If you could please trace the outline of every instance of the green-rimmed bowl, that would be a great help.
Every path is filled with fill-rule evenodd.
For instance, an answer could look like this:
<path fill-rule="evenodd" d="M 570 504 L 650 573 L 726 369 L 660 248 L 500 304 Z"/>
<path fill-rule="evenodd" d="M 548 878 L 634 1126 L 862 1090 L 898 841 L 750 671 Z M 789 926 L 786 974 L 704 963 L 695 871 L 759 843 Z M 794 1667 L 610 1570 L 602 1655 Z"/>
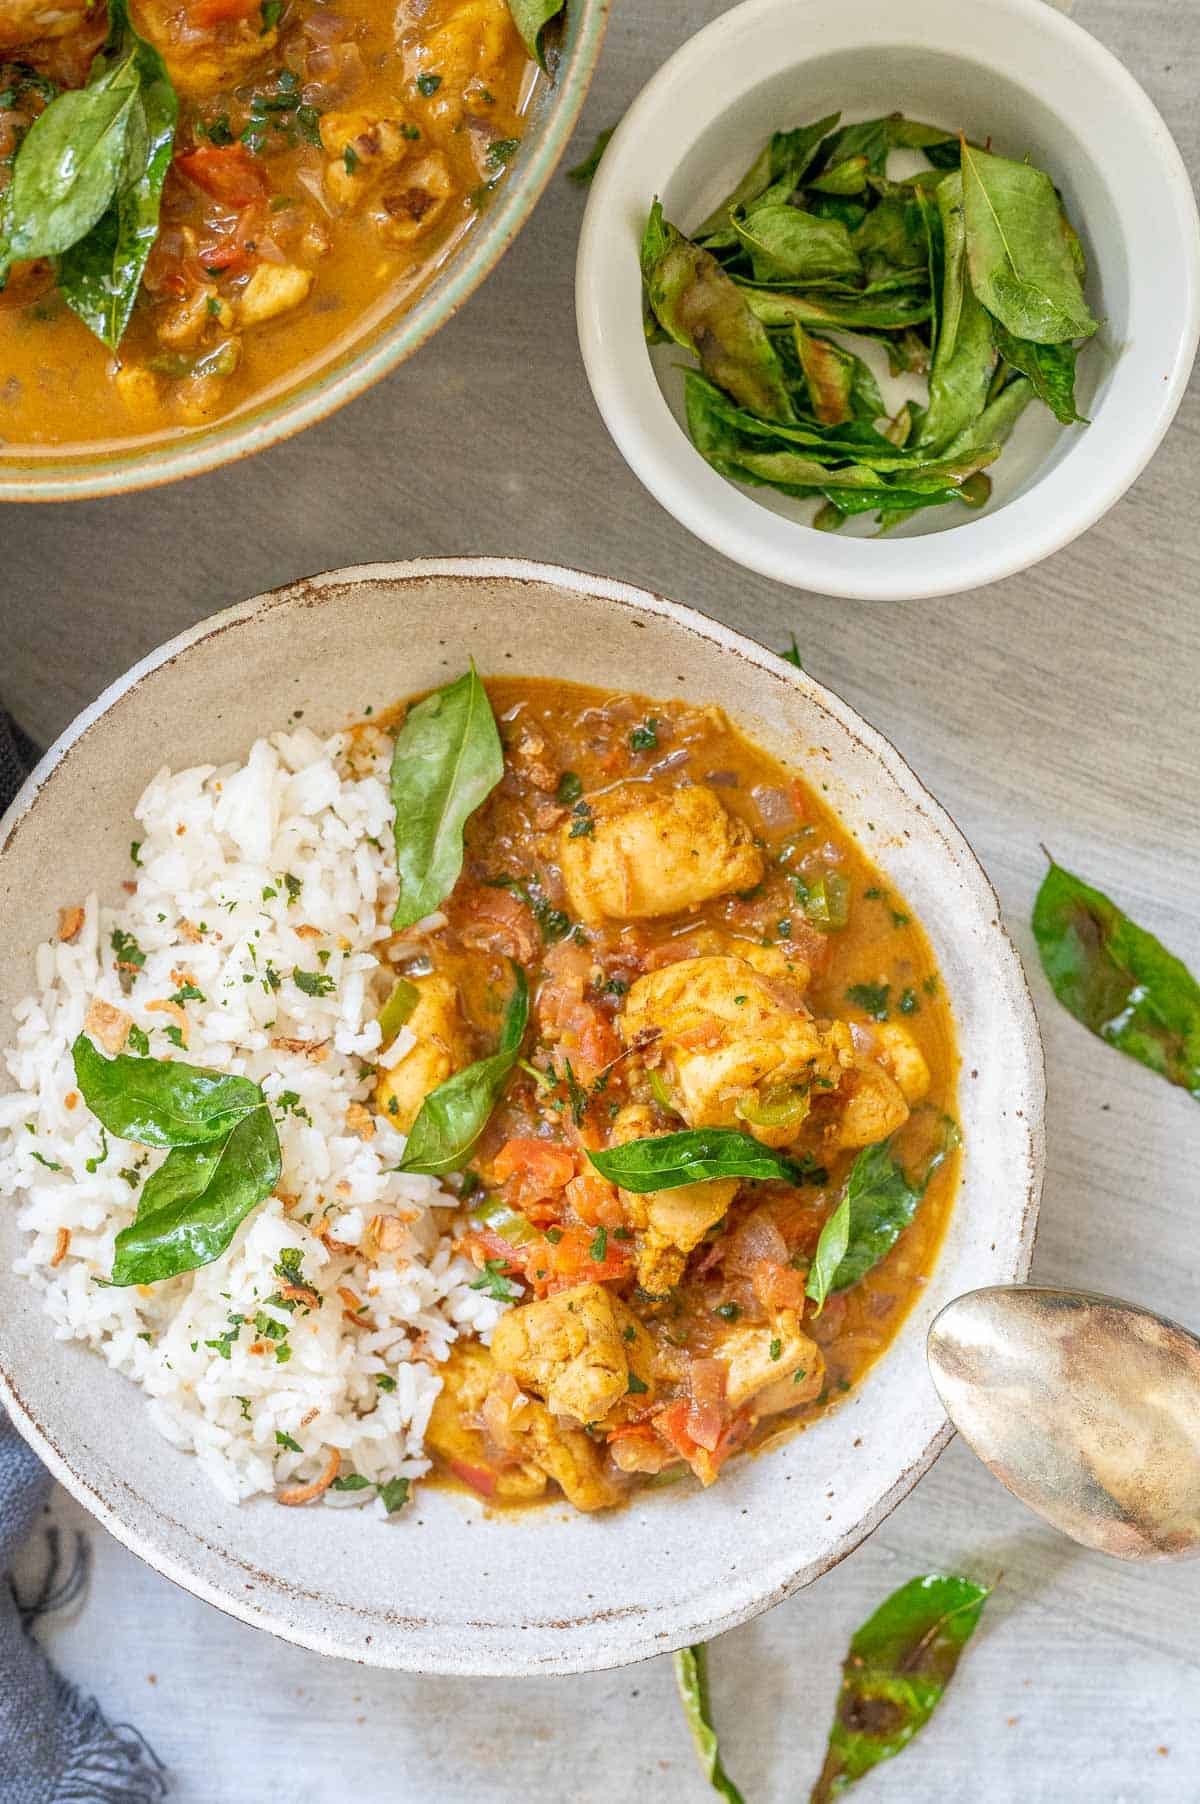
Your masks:
<path fill-rule="evenodd" d="M 556 55 L 551 48 L 552 79 L 538 81 L 529 109 L 521 154 L 490 205 L 430 284 L 409 304 L 400 304 L 339 349 L 333 348 L 310 376 L 219 423 L 166 442 L 110 452 L 0 456 L 0 501 L 63 501 L 118 494 L 199 474 L 262 450 L 319 421 L 381 379 L 412 354 L 455 314 L 499 261 L 530 216 L 563 153 L 583 105 L 599 57 L 611 0 L 568 0 Z"/>

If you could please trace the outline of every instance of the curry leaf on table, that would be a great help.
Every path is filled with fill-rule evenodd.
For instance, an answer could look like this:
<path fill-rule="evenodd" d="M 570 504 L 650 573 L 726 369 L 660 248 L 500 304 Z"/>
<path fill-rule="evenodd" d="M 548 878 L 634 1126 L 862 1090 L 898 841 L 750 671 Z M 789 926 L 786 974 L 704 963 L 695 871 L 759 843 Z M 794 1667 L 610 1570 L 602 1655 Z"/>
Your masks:
<path fill-rule="evenodd" d="M 544 38 L 547 26 L 563 9 L 566 0 L 507 0 L 509 11 L 530 57 L 545 72 L 546 67 Z"/>
<path fill-rule="evenodd" d="M 196 1145 L 220 1139 L 265 1101 L 260 1087 L 247 1078 L 173 1060 L 160 1060 L 119 1054 L 111 1059 L 98 1052 L 86 1034 L 76 1038 L 72 1051 L 76 1079 L 85 1103 L 109 1133 L 143 1145 L 162 1148 Z"/>
<path fill-rule="evenodd" d="M 578 186 L 587 186 L 592 180 L 616 128 L 608 127 L 598 133 L 591 149 L 584 159 L 567 171 L 567 178 Z"/>
<path fill-rule="evenodd" d="M 963 143 L 961 155 L 967 255 L 972 287 L 982 303 L 1015 337 L 1043 344 L 1059 344 L 1090 336 L 1099 328 L 1086 305 L 1076 259 L 1065 233 L 1059 197 L 1049 176 L 1029 164 L 1001 158 Z"/>
<path fill-rule="evenodd" d="M 955 1672 L 962 1652 L 976 1628 L 991 1590 L 956 1575 L 927 1575 L 913 1579 L 895 1591 L 854 1634 L 846 1659 L 824 1766 L 810 1794 L 809 1804 L 829 1804 L 878 1763 L 899 1754 L 927 1723 Z"/>
<path fill-rule="evenodd" d="M 497 1052 L 487 1058 L 477 1061 L 443 1082 L 425 1098 L 410 1131 L 398 1170 L 439 1176 L 460 1169 L 483 1132 L 517 1060 L 528 1021 L 529 1006 L 528 985 L 523 969 L 514 963 L 515 986 L 504 1016 Z"/>
<path fill-rule="evenodd" d="M 1183 962 L 1167 950 L 1155 936 L 1134 922 L 1107 896 L 1052 861 L 1037 897 L 1032 924 L 1042 965 L 1058 1000 L 1093 1033 L 1200 1100 L 1200 985 Z"/>
<path fill-rule="evenodd" d="M 58 284 L 64 298 L 94 334 L 115 352 L 127 327 L 149 255 L 158 234 L 162 189 L 171 160 L 178 113 L 177 99 L 162 57 L 130 24 L 126 0 L 109 0 L 109 35 L 106 47 L 108 55 L 130 59 L 139 84 L 134 113 L 113 198 L 92 231 L 66 249 L 59 262 Z"/>
<path fill-rule="evenodd" d="M 410 707 L 395 742 L 390 775 L 391 795 L 395 810 L 394 839 L 399 892 L 392 925 L 399 931 L 434 911 L 454 887 L 462 868 L 465 824 L 503 776 L 503 754 L 499 734 L 487 695 L 472 662 L 466 674 Z"/>
<path fill-rule="evenodd" d="M 610 1181 L 635 1194 L 659 1192 L 717 1178 L 780 1179 L 792 1183 L 803 1181 L 804 1173 L 794 1161 L 737 1129 L 701 1128 L 638 1139 L 603 1150 L 587 1149 L 590 1162 Z"/>
<path fill-rule="evenodd" d="M 196 1145 L 176 1145 L 141 1189 L 135 1221 L 117 1235 L 110 1283 L 120 1286 L 158 1282 L 204 1266 L 224 1253 L 245 1217 L 272 1192 L 281 1174 L 279 1137 L 268 1106 L 261 1102 L 220 1138 Z"/>
<path fill-rule="evenodd" d="M 911 1222 L 933 1175 L 961 1142 L 957 1125 L 947 1117 L 941 1119 L 930 1150 L 916 1173 L 910 1178 L 893 1155 L 890 1140 L 863 1149 L 854 1160 L 841 1201 L 822 1229 L 807 1284 L 807 1293 L 821 1311 L 827 1295 L 851 1288 L 887 1255 Z"/>
<path fill-rule="evenodd" d="M 677 1687 L 702 1769 L 712 1788 L 730 1804 L 745 1804 L 742 1793 L 723 1768 L 718 1739 L 713 1723 L 707 1683 L 706 1649 L 702 1644 L 678 1650 L 674 1656 L 674 1668 Z"/>
<path fill-rule="evenodd" d="M 709 377 L 746 407 L 768 419 L 791 420 L 793 413 L 780 363 L 766 333 L 735 284 L 712 255 L 684 238 L 664 217 L 660 202 L 654 201 L 642 244 L 642 269 L 650 305 L 660 324 L 677 343 L 697 356 Z"/>

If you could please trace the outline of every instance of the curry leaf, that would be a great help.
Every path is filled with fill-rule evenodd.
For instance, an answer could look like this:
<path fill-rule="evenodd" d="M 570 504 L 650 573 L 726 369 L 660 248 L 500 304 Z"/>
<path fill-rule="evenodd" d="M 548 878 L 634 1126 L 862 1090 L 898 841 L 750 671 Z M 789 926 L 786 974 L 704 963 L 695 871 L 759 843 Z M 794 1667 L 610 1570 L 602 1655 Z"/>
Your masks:
<path fill-rule="evenodd" d="M 997 350 L 1005 362 L 1029 378 L 1037 398 L 1044 402 L 1063 425 L 1088 422 L 1077 410 L 1075 394 L 1077 351 L 1072 344 L 1045 345 L 1015 338 L 999 320 L 991 320 Z"/>
<path fill-rule="evenodd" d="M 809 126 L 775 133 L 750 169 L 734 189 L 699 226 L 693 235 L 695 241 L 709 244 L 716 237 L 735 243 L 729 221 L 731 211 L 749 206 L 775 184 L 783 182 L 792 190 L 798 188 L 826 135 L 837 126 L 840 115 L 834 114 Z"/>
<path fill-rule="evenodd" d="M 674 1656 L 674 1667 L 677 1686 L 702 1769 L 712 1788 L 731 1804 L 744 1804 L 743 1795 L 723 1768 L 717 1735 L 713 1724 L 707 1684 L 706 1649 L 702 1644 L 678 1650 Z"/>
<path fill-rule="evenodd" d="M 963 144 L 962 159 L 967 255 L 973 291 L 988 309 L 1015 337 L 1043 344 L 1063 343 L 1092 335 L 1098 328 L 1085 301 L 1075 258 L 1064 231 L 1059 200 L 1050 177 L 1029 164 L 1010 161 Z"/>
<path fill-rule="evenodd" d="M 781 1179 L 799 1183 L 803 1176 L 795 1162 L 737 1129 L 702 1128 L 639 1139 L 601 1151 L 588 1150 L 589 1161 L 610 1181 L 631 1192 L 639 1194 L 668 1190 L 715 1178 Z"/>
<path fill-rule="evenodd" d="M 783 279 L 803 284 L 826 277 L 857 278 L 863 273 L 847 227 L 835 220 L 821 219 L 786 203 L 759 206 L 743 217 L 732 215 L 732 226 L 750 256 L 755 280 L 760 283 Z"/>
<path fill-rule="evenodd" d="M 225 1251 L 242 1221 L 276 1187 L 281 1169 L 279 1141 L 269 1108 L 260 1102 L 220 1139 L 197 1145 L 176 1145 L 141 1189 L 135 1221 L 117 1235 L 111 1283 L 117 1286 L 158 1282 L 207 1265 Z"/>
<path fill-rule="evenodd" d="M 509 11 L 530 57 L 545 71 L 547 66 L 545 58 L 544 41 L 546 27 L 563 9 L 566 0 L 507 0 Z"/>
<path fill-rule="evenodd" d="M 409 709 L 394 745 L 390 783 L 395 813 L 394 836 L 399 892 L 392 925 L 401 930 L 434 911 L 451 891 L 462 869 L 464 827 L 470 815 L 480 806 L 503 776 L 503 751 L 490 703 L 473 663 L 467 673 Z"/>
<path fill-rule="evenodd" d="M 937 188 L 937 203 L 942 226 L 945 259 L 939 341 L 930 376 L 930 401 L 920 445 L 930 447 L 947 443 L 978 419 L 985 409 L 997 359 L 991 317 L 975 295 L 967 276 L 966 240 L 960 175 L 946 176 Z"/>
<path fill-rule="evenodd" d="M 1181 961 L 1167 950 L 1154 935 L 1137 925 L 1108 897 L 1052 861 L 1036 900 L 1032 926 L 1043 967 L 1058 1000 L 1092 1032 L 1200 1100 L 1200 985 Z"/>
<path fill-rule="evenodd" d="M 712 255 L 685 239 L 663 216 L 660 202 L 654 201 L 642 244 L 642 269 L 651 308 L 660 324 L 676 342 L 697 356 L 709 377 L 746 407 L 768 419 L 788 420 L 794 417 L 781 367 L 766 333 L 739 290 Z"/>
<path fill-rule="evenodd" d="M 116 349 L 127 327 L 145 267 L 158 232 L 161 195 L 172 152 L 179 107 L 164 61 L 156 49 L 139 36 L 129 21 L 126 0 L 109 0 L 108 54 L 130 59 L 139 87 L 114 198 L 91 232 L 66 249 L 59 263 L 58 286 L 68 304 L 112 351 Z"/>
<path fill-rule="evenodd" d="M 608 127 L 599 132 L 591 150 L 581 162 L 567 171 L 567 178 L 578 186 L 587 186 L 593 178 L 598 168 L 603 155 L 615 131 L 616 127 Z"/>
<path fill-rule="evenodd" d="M 892 1155 L 890 1140 L 863 1149 L 854 1161 L 841 1202 L 822 1228 L 806 1289 L 820 1310 L 828 1294 L 844 1290 L 859 1282 L 889 1252 L 913 1218 L 934 1173 L 961 1142 L 957 1125 L 946 1116 L 941 1122 L 937 1138 L 920 1171 L 911 1180 Z"/>
<path fill-rule="evenodd" d="M 460 1168 L 483 1132 L 518 1056 L 528 1020 L 528 985 L 522 968 L 514 963 L 515 987 L 507 1008 L 496 1053 L 470 1065 L 444 1082 L 425 1098 L 411 1130 L 398 1169 L 440 1176 Z"/>
<path fill-rule="evenodd" d="M 797 353 L 803 370 L 814 414 L 822 426 L 837 426 L 849 422 L 854 416 L 853 397 L 856 359 L 838 347 L 805 331 L 798 320 L 793 329 Z"/>
<path fill-rule="evenodd" d="M 231 1128 L 265 1102 L 261 1087 L 246 1078 L 173 1060 L 157 1060 L 120 1054 L 110 1060 L 99 1053 L 83 1033 L 73 1044 L 74 1071 L 85 1103 L 109 1133 L 152 1147 L 179 1147 L 211 1142 L 227 1136 Z"/>
<path fill-rule="evenodd" d="M 932 303 L 927 292 L 907 290 L 858 298 L 834 296 L 821 298 L 811 295 L 787 293 L 759 286 L 737 283 L 750 310 L 764 325 L 774 327 L 790 326 L 793 321 L 836 329 L 898 330 L 929 320 Z"/>
<path fill-rule="evenodd" d="M 60 254 L 91 230 L 106 210 L 116 188 L 137 93 L 131 65 L 87 87 L 64 92 L 51 102 L 30 128 L 17 153 L 5 205 L 5 232 L 0 247 L 0 268 L 16 261 Z"/>
<path fill-rule="evenodd" d="M 893 1593 L 853 1636 L 846 1659 L 824 1767 L 810 1795 L 809 1804 L 829 1804 L 875 1765 L 900 1753 L 928 1721 L 955 1673 L 962 1651 L 974 1632 L 990 1590 L 958 1576 L 928 1575 L 912 1579 Z"/>

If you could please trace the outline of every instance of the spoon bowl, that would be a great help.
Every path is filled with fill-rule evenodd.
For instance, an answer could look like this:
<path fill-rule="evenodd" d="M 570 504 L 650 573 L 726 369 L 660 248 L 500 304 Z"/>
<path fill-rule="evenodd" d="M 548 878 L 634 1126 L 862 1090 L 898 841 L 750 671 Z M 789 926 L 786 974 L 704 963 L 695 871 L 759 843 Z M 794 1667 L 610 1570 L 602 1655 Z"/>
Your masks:
<path fill-rule="evenodd" d="M 933 1321 L 926 1344 L 931 1375 L 948 1416 L 969 1446 L 1011 1492 L 1054 1526 L 1084 1546 L 1127 1560 L 1179 1559 L 1200 1554 L 1200 1339 L 1181 1326 L 1137 1305 L 1098 1295 L 1042 1286 L 979 1289 L 948 1304 Z"/>

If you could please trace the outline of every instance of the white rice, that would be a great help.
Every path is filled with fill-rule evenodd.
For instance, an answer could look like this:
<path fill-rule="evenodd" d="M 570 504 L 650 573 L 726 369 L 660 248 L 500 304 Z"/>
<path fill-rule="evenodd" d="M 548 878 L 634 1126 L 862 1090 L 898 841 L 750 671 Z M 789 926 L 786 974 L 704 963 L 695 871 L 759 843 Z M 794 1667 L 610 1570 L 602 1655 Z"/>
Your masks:
<path fill-rule="evenodd" d="M 19 1220 L 30 1239 L 15 1268 L 39 1290 L 58 1339 L 81 1339 L 145 1390 L 154 1426 L 175 1445 L 194 1452 L 214 1484 L 232 1501 L 308 1482 L 338 1449 L 341 1478 L 354 1473 L 379 1483 L 428 1471 L 422 1437 L 441 1381 L 432 1368 L 462 1331 L 489 1336 L 502 1307 L 469 1285 L 475 1269 L 452 1249 L 454 1197 L 433 1179 L 394 1172 L 405 1141 L 381 1118 L 367 1140 L 347 1128 L 347 1106 L 369 1099 L 381 1033 L 374 1017 L 392 982 L 379 951 L 394 895 L 384 735 L 364 750 L 339 734 L 324 742 L 303 727 L 258 740 L 243 764 L 158 773 L 137 804 L 136 890 L 115 909 L 87 897 L 83 927 L 70 944 L 49 940 L 36 951 L 36 992 L 15 1006 L 16 1034 L 3 1059 L 15 1088 L 0 1095 L 0 1196 L 24 1198 Z M 146 1006 L 177 991 L 183 973 L 205 996 L 187 1003 L 188 1044 L 175 1056 L 255 1079 L 275 1106 L 283 1161 L 278 1193 L 252 1212 L 223 1256 L 194 1273 L 146 1287 L 106 1288 L 116 1236 L 135 1216 L 137 1187 L 166 1155 L 107 1136 L 78 1096 L 70 1050 L 95 996 L 127 1011 L 149 1037 L 152 1056 L 171 1056 L 170 1015 Z M 265 1302 L 280 1291 L 279 1256 L 288 1247 L 301 1253 L 303 1277 L 321 1293 L 321 1307 L 288 1311 Z M 146 962 L 124 994 L 110 942 L 118 927 L 138 941 Z M 376 1255 L 368 1224 L 395 1215 L 407 1225 L 399 1252 Z M 325 1503 L 384 1507 L 373 1489 L 325 1492 Z M 311 997 L 295 985 L 295 968 L 332 977 L 332 993 Z M 281 1039 L 323 1043 L 324 1060 L 273 1044 Z M 353 1290 L 370 1325 L 349 1318 L 337 1287 Z M 393 1063 L 413 1047 L 407 1031 L 387 1053 Z M 71 1234 L 66 1257 L 51 1266 L 62 1228 Z M 320 1229 L 349 1250 L 332 1251 L 314 1230 Z"/>

